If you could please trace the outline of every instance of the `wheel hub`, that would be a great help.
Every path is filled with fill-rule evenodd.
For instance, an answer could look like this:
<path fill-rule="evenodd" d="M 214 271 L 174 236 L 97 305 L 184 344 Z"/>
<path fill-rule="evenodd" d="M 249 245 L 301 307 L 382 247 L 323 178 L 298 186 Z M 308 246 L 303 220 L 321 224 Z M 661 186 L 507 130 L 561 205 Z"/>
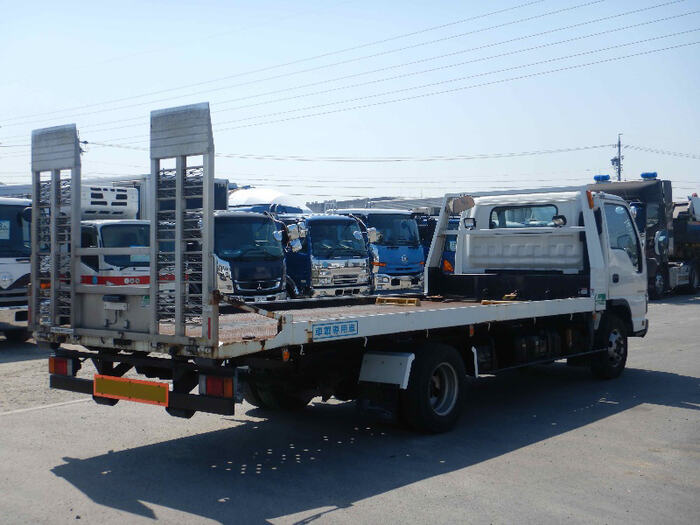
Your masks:
<path fill-rule="evenodd" d="M 616 329 L 611 331 L 608 342 L 608 357 L 612 365 L 617 366 L 621 362 L 624 357 L 625 351 L 625 345 L 624 338 L 618 329 Z"/>
<path fill-rule="evenodd" d="M 452 410 L 458 399 L 458 382 L 457 373 L 454 368 L 450 363 L 442 362 L 433 370 L 429 384 L 429 398 L 431 407 L 437 415 L 443 415 L 447 414 Z"/>

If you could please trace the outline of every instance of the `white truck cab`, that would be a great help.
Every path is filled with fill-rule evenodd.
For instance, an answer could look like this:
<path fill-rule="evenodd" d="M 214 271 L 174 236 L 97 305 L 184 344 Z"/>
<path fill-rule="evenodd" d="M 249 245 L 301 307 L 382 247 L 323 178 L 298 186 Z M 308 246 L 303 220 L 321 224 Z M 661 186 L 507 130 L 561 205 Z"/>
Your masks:
<path fill-rule="evenodd" d="M 487 273 L 491 271 L 512 272 L 528 272 L 540 275 L 569 275 L 571 281 L 590 273 L 590 284 L 587 278 L 579 280 L 579 295 L 592 295 L 599 306 L 617 306 L 629 308 L 632 333 L 647 331 L 646 263 L 638 231 L 628 205 L 622 198 L 601 192 L 554 191 L 548 192 L 476 197 L 472 208 L 464 212 L 458 229 L 455 274 Z M 596 224 L 595 239 L 583 225 L 587 224 Z"/>

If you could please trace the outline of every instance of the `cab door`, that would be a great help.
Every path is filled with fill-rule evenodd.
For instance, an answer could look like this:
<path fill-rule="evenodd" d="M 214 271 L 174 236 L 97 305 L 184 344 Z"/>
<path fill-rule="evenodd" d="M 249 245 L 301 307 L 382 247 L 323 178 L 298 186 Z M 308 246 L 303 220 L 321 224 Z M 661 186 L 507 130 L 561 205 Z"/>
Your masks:
<path fill-rule="evenodd" d="M 637 229 L 634 221 L 626 204 L 619 201 L 605 200 L 603 204 L 606 227 L 607 247 L 609 267 L 608 300 L 624 300 L 629 306 L 632 318 L 634 332 L 639 331 L 646 327 L 645 317 L 647 308 L 647 284 L 645 258 Z"/>

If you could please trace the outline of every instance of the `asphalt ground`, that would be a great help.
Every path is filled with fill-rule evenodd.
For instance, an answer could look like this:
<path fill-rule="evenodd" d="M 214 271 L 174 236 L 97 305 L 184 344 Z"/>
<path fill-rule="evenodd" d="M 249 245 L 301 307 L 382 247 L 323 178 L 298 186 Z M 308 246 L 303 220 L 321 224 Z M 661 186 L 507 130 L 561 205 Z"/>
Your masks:
<path fill-rule="evenodd" d="M 149 523 L 158 520 L 169 523 L 398 523 L 700 523 L 700 296 L 677 296 L 649 305 L 650 332 L 645 339 L 631 339 L 627 368 L 620 379 L 609 381 L 595 381 L 586 370 L 557 364 L 480 379 L 471 385 L 463 416 L 454 432 L 435 436 L 416 435 L 393 423 L 359 414 L 352 403 L 314 403 L 301 413 L 271 414 L 244 404 L 234 418 L 198 414 L 188 421 L 171 417 L 158 407 L 122 402 L 114 407 L 100 406 L 80 395 L 47 389 L 47 355 L 31 344 L 13 345 L 0 340 L 0 523 Z"/>

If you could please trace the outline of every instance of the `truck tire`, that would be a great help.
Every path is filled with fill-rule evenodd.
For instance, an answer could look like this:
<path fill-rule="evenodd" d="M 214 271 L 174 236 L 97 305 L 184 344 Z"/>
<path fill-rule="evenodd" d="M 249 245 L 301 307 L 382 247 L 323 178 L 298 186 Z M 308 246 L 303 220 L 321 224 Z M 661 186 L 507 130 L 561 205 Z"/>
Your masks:
<path fill-rule="evenodd" d="M 654 299 L 658 299 L 662 297 L 667 288 L 667 282 L 666 277 L 664 273 L 661 269 L 658 269 L 655 274 L 649 286 L 649 294 L 650 298 Z"/>
<path fill-rule="evenodd" d="M 620 376 L 625 367 L 627 358 L 628 343 L 625 323 L 618 317 L 611 313 L 602 321 L 605 325 L 600 328 L 596 337 L 596 344 L 598 348 L 605 348 L 605 350 L 592 355 L 591 360 L 591 370 L 594 376 L 600 379 L 612 379 Z"/>
<path fill-rule="evenodd" d="M 466 388 L 466 373 L 463 359 L 455 348 L 442 344 L 425 344 L 416 351 L 416 357 L 411 369 L 407 390 L 400 390 L 400 415 L 404 422 L 416 430 L 427 433 L 441 433 L 452 429 L 457 422 L 461 412 Z"/>
<path fill-rule="evenodd" d="M 267 408 L 264 403 L 260 397 L 256 386 L 247 381 L 243 383 L 243 394 L 244 400 L 253 406 L 257 408 Z"/>
<path fill-rule="evenodd" d="M 281 389 L 269 386 L 261 386 L 249 383 L 246 383 L 244 394 L 245 400 L 252 405 L 262 409 L 292 411 L 300 410 L 306 407 L 313 397 L 310 393 L 295 391 L 288 392 Z"/>
<path fill-rule="evenodd" d="M 7 330 L 4 334 L 8 342 L 13 343 L 21 343 L 25 342 L 33 336 L 28 330 L 20 329 L 18 330 Z"/>
<path fill-rule="evenodd" d="M 694 294 L 700 290 L 700 275 L 698 267 L 691 267 L 689 274 L 689 284 L 683 288 L 683 292 L 689 294 Z"/>

